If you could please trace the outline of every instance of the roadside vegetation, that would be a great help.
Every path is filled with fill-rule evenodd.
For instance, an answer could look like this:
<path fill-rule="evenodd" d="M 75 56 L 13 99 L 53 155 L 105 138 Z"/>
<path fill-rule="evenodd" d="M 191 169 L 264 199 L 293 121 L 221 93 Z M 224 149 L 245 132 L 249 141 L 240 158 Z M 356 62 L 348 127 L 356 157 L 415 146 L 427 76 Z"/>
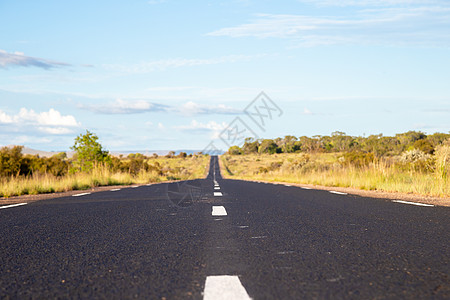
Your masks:
<path fill-rule="evenodd" d="M 233 146 L 221 158 L 224 175 L 229 178 L 270 181 L 320 185 L 334 187 L 348 187 L 366 190 L 375 190 L 391 192 L 411 193 L 421 195 L 439 197 L 450 197 L 450 134 L 436 133 L 432 135 L 427 135 L 421 132 L 412 131 L 392 136 L 373 135 L 368 137 L 357 137 L 349 136 L 342 132 L 335 132 L 328 136 L 300 137 L 287 136 L 283 138 L 258 140 L 248 139 L 242 147 Z"/>
<path fill-rule="evenodd" d="M 178 155 L 172 152 L 165 156 L 154 155 L 149 157 L 139 154 L 132 154 L 118 157 L 112 156 L 101 146 L 96 135 L 88 131 L 75 138 L 73 149 L 75 154 L 70 160 L 65 153 L 60 153 L 48 158 L 31 155 L 22 155 L 22 146 L 15 146 L 11 148 L 4 147 L 0 149 L 0 197 L 7 197 L 25 195 L 29 195 L 87 189 L 100 186 L 117 185 L 146 184 L 156 182 L 202 178 L 206 175 L 207 165 L 209 161 L 209 156 L 200 154 L 188 155 L 182 152 Z"/>

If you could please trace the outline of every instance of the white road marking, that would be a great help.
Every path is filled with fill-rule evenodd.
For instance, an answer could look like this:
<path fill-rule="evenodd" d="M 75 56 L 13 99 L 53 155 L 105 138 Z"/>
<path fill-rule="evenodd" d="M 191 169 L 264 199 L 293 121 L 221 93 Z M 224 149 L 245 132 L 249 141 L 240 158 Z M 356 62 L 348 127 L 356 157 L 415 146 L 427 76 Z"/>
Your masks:
<path fill-rule="evenodd" d="M 226 216 L 227 214 L 226 210 L 224 206 L 212 206 L 212 216 Z"/>
<path fill-rule="evenodd" d="M 214 189 L 216 190 L 220 190 L 220 187 L 219 186 L 215 186 Z"/>
<path fill-rule="evenodd" d="M 310 190 L 313 188 L 305 187 L 301 187 L 301 189 Z"/>
<path fill-rule="evenodd" d="M 72 195 L 73 197 L 77 197 L 92 194 L 89 192 L 84 193 L 76 194 Z"/>
<path fill-rule="evenodd" d="M 238 226 L 238 228 L 242 229 L 247 228 L 250 226 L 242 225 L 244 226 Z"/>
<path fill-rule="evenodd" d="M 3 209 L 15 207 L 25 205 L 28 203 L 19 203 L 17 204 L 13 204 L 4 206 L 0 206 L 0 209 Z"/>
<path fill-rule="evenodd" d="M 119 188 L 115 188 L 117 189 L 112 189 L 109 191 L 115 192 L 113 191 L 118 191 L 122 190 Z"/>
<path fill-rule="evenodd" d="M 341 192 L 335 191 L 329 191 L 329 193 L 331 193 L 341 195 L 348 195 L 348 193 Z"/>
<path fill-rule="evenodd" d="M 214 196 L 219 197 L 223 196 L 221 192 L 214 192 Z"/>
<path fill-rule="evenodd" d="M 285 184 L 286 187 L 291 187 L 292 185 Z"/>
<path fill-rule="evenodd" d="M 434 205 L 421 203 L 412 202 L 399 200 L 392 200 L 392 202 L 400 203 L 405 204 L 415 205 L 417 206 L 434 207 Z"/>
<path fill-rule="evenodd" d="M 131 188 L 138 188 L 140 186 L 131 186 Z"/>
<path fill-rule="evenodd" d="M 228 299 L 239 300 L 247 300 L 251 299 L 244 287 L 242 285 L 238 277 L 239 276 L 222 275 L 217 276 L 208 276 L 206 279 L 203 300 L 224 300 Z"/>
<path fill-rule="evenodd" d="M 251 237 L 251 239 L 263 239 L 267 237 L 268 236 L 253 236 L 255 237 Z"/>

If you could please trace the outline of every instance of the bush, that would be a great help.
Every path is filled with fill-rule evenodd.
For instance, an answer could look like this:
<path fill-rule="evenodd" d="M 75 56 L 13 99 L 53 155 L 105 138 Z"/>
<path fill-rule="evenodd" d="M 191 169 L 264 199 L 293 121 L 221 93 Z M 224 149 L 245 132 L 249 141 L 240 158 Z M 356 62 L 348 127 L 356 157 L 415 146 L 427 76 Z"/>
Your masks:
<path fill-rule="evenodd" d="M 374 154 L 372 153 L 368 153 L 356 151 L 351 151 L 353 152 L 348 152 L 343 155 L 339 160 L 345 164 L 359 167 L 367 166 L 374 161 Z"/>

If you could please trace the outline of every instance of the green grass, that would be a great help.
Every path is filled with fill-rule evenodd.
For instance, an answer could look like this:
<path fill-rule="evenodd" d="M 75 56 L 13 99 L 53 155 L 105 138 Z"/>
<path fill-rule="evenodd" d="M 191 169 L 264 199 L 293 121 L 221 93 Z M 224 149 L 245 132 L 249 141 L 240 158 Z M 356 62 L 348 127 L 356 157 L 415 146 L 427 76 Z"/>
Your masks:
<path fill-rule="evenodd" d="M 99 166 L 89 173 L 78 173 L 60 177 L 56 177 L 49 174 L 25 177 L 18 177 L 4 178 L 0 179 L 0 197 L 8 197 L 24 195 L 33 195 L 46 193 L 63 192 L 75 190 L 85 190 L 93 187 L 115 185 L 146 184 L 156 182 L 161 182 L 171 180 L 182 180 L 200 178 L 204 178 L 206 175 L 207 166 L 209 162 L 209 156 L 199 156 L 201 157 L 175 158 L 165 158 L 149 159 L 149 163 L 159 162 L 163 175 L 156 171 L 142 171 L 135 175 L 129 173 L 119 172 L 112 172 L 108 167 Z"/>
<path fill-rule="evenodd" d="M 287 154 L 265 155 L 246 155 L 238 156 L 222 155 L 221 160 L 225 177 L 248 180 L 275 181 L 292 183 L 320 185 L 334 187 L 348 187 L 366 190 L 376 190 L 380 191 L 408 193 L 427 196 L 442 197 L 450 197 L 450 183 L 448 179 L 431 172 L 405 170 L 397 165 L 386 161 L 381 161 L 361 167 L 357 167 L 340 163 L 339 159 L 340 155 L 335 153 L 328 153 L 324 154 Z"/>

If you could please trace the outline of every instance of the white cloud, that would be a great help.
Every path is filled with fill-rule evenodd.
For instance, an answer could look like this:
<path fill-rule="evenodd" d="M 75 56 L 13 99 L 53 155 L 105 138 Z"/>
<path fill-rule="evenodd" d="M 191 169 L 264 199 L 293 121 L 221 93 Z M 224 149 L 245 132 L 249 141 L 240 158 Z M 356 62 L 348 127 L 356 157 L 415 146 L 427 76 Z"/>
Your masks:
<path fill-rule="evenodd" d="M 73 132 L 74 131 L 70 129 L 65 127 L 38 127 L 38 129 L 42 132 L 54 135 L 60 135 L 69 134 Z"/>
<path fill-rule="evenodd" d="M 6 68 L 10 66 L 17 66 L 30 67 L 32 66 L 47 69 L 64 66 L 69 66 L 69 64 L 54 61 L 45 59 L 27 56 L 20 52 L 9 53 L 6 51 L 0 49 L 0 68 Z"/>
<path fill-rule="evenodd" d="M 234 63 L 238 62 L 247 61 L 267 56 L 266 54 L 259 54 L 255 55 L 233 55 L 223 56 L 215 58 L 203 59 L 189 59 L 183 58 L 165 59 L 147 62 L 143 62 L 138 64 L 124 65 L 113 64 L 103 65 L 104 68 L 109 71 L 116 71 L 124 73 L 129 73 L 136 74 L 147 73 L 157 71 L 162 71 L 173 68 L 186 67 L 198 66 L 205 65 L 212 65 L 228 63 Z"/>
<path fill-rule="evenodd" d="M 165 130 L 165 126 L 160 122 L 158 124 L 158 129 L 163 130 Z"/>
<path fill-rule="evenodd" d="M 168 1 L 166 0 L 149 0 L 148 3 L 152 5 L 158 4 L 165 3 Z"/>
<path fill-rule="evenodd" d="M 312 113 L 308 108 L 304 108 L 303 114 L 306 115 L 313 115 L 313 111 Z"/>
<path fill-rule="evenodd" d="M 203 105 L 190 101 L 186 103 L 179 109 L 181 113 L 186 115 L 209 114 L 238 114 L 242 113 L 242 110 L 237 109 L 221 104 L 215 106 L 207 105 Z"/>
<path fill-rule="evenodd" d="M 63 115 L 58 111 L 52 108 L 48 111 L 40 112 L 38 113 L 31 109 L 21 108 L 18 114 L 14 115 L 10 115 L 0 110 L 0 124 L 5 124 L 11 127 L 12 131 L 33 131 L 37 130 L 43 133 L 59 135 L 72 133 L 74 128 L 81 126 L 79 122 L 78 123 L 73 115 Z"/>
<path fill-rule="evenodd" d="M 35 111 L 31 109 L 29 110 L 25 108 L 21 108 L 19 114 L 14 117 L 14 123 L 27 122 L 33 124 L 42 125 L 57 126 L 76 127 L 80 125 L 72 115 L 63 116 L 59 111 L 57 111 L 52 108 L 47 112 L 36 113 Z"/>
<path fill-rule="evenodd" d="M 377 7 L 369 9 L 360 9 L 351 15 L 317 16 L 277 14 L 258 14 L 254 20 L 247 23 L 231 27 L 222 28 L 207 34 L 211 36 L 226 36 L 234 38 L 250 37 L 263 38 L 278 38 L 289 39 L 298 46 L 311 46 L 341 44 L 364 44 L 446 46 L 450 45 L 450 33 L 448 29 L 448 21 L 450 17 L 450 6 L 443 4 L 439 6 L 428 5 L 424 6 L 407 6 Z"/>
<path fill-rule="evenodd" d="M 404 5 L 423 4 L 425 5 L 445 3 L 444 1 L 440 0 L 297 0 L 301 2 L 314 4 L 320 6 L 387 6 Z"/>
<path fill-rule="evenodd" d="M 176 126 L 173 128 L 186 132 L 198 134 L 211 132 L 211 134 L 210 138 L 215 139 L 219 137 L 219 135 L 228 125 L 226 122 L 218 123 L 214 121 L 209 121 L 211 122 L 205 123 L 199 122 L 193 119 L 189 125 Z"/>
<path fill-rule="evenodd" d="M 0 124 L 8 124 L 13 122 L 13 118 L 12 117 L 8 115 L 4 112 L 0 110 Z"/>
<path fill-rule="evenodd" d="M 167 108 L 167 106 L 160 104 L 154 103 L 144 100 L 138 100 L 128 101 L 120 99 L 116 99 L 114 102 L 110 103 L 95 105 L 81 105 L 80 107 L 97 113 L 106 114 L 131 114 L 147 112 L 156 111 L 165 111 Z"/>

